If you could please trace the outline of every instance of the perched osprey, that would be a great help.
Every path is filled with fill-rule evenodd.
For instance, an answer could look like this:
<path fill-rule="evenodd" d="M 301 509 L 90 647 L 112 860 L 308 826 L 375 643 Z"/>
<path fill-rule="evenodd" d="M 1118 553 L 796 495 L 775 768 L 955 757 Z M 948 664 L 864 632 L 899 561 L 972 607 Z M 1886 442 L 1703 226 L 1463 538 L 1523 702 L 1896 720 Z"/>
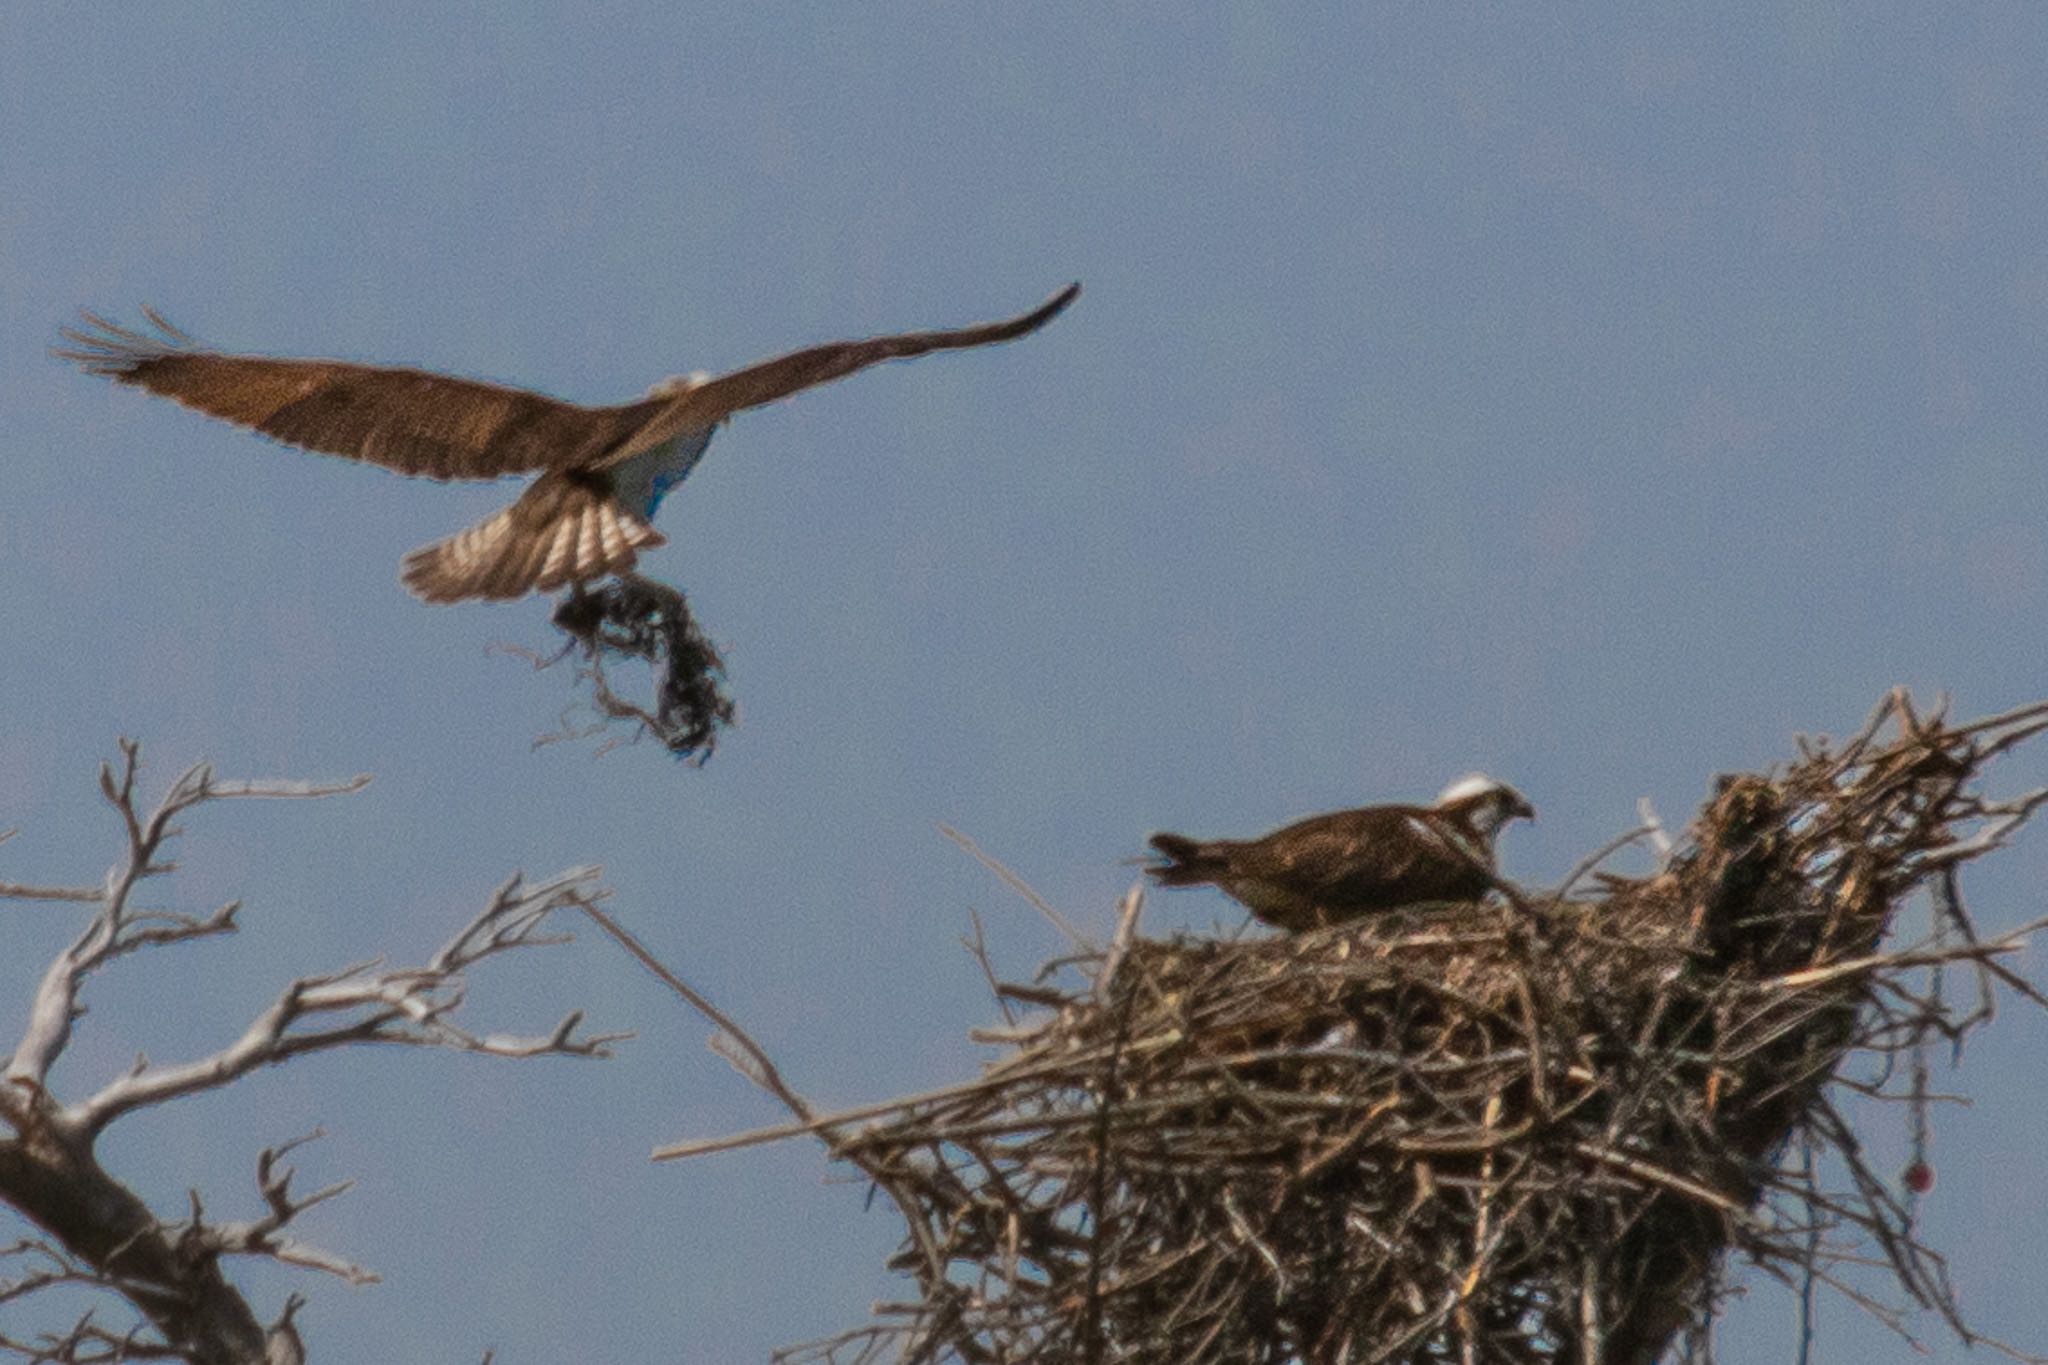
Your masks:
<path fill-rule="evenodd" d="M 151 310 L 143 310 L 156 333 L 138 333 L 86 312 L 84 329 L 61 333 L 73 348 L 56 352 L 94 372 L 140 387 L 294 446 L 378 464 L 402 473 L 441 480 L 540 475 L 513 504 L 479 524 L 406 555 L 401 577 L 412 593 L 431 603 L 512 598 L 630 570 L 640 551 L 666 542 L 650 523 L 664 495 L 693 470 L 719 424 L 738 411 L 767 404 L 887 360 L 1012 340 L 1043 327 L 1080 293 L 1076 283 L 1029 313 L 1001 322 L 832 343 L 794 352 L 718 377 L 697 373 L 660 382 L 640 401 L 605 407 L 579 406 L 526 390 L 417 370 L 326 360 L 225 354 L 202 347 Z"/>
<path fill-rule="evenodd" d="M 1198 841 L 1174 834 L 1155 834 L 1149 842 L 1166 861 L 1146 869 L 1163 886 L 1214 883 L 1266 923 L 1297 932 L 1419 902 L 1476 900 L 1495 884 L 1494 838 L 1505 823 L 1517 817 L 1534 818 L 1534 809 L 1516 789 L 1478 773 L 1453 781 L 1431 806 L 1383 805 L 1336 812 L 1308 818 L 1253 840 Z"/>

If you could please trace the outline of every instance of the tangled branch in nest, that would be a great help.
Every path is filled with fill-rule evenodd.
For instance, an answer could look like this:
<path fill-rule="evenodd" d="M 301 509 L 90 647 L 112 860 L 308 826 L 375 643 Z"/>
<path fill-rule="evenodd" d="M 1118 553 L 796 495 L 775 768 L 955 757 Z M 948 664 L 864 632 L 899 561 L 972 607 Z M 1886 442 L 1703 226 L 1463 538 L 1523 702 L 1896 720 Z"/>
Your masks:
<path fill-rule="evenodd" d="M 1915 1239 L 1907 1210 L 1868 1166 L 1827 1085 L 1853 1056 L 1902 1054 L 1931 1032 L 1957 1038 L 1990 1016 L 1986 1006 L 1958 1019 L 1916 988 L 1915 972 L 1936 961 L 1961 962 L 2039 1005 L 2048 1001 L 2001 961 L 2031 931 L 1980 941 L 1955 895 L 1955 868 L 1999 844 L 2048 794 L 1997 803 L 1974 790 L 1984 762 L 2048 726 L 2048 703 L 1968 726 L 1921 717 L 1897 694 L 1845 745 L 1809 744 L 1783 773 L 1723 779 L 1682 845 L 1655 876 L 1599 876 L 1597 891 L 1412 909 L 1309 934 L 1234 942 L 1136 937 L 1136 892 L 1115 943 L 1050 964 L 1039 985 L 1000 989 L 1049 1012 L 994 1036 L 1012 1047 L 976 1081 L 883 1105 L 670 1151 L 675 1156 L 810 1131 L 887 1191 L 910 1225 L 897 1265 L 915 1276 L 920 1293 L 855 1331 L 785 1353 L 795 1360 L 952 1359 L 976 1362 L 1608 1362 L 1644 1365 L 1709 1315 L 1718 1265 L 1733 1249 L 1780 1277 L 1833 1279 L 1843 1261 L 1876 1259 L 1905 1303 L 1937 1310 L 1968 1341 L 1939 1258 Z M 1962 942 L 1887 954 L 1878 947 L 1904 897 L 1932 888 Z M 1780 1157 L 1796 1137 L 1829 1153 L 1847 1188 L 1831 1190 Z"/>
<path fill-rule="evenodd" d="M 697 626 L 682 591 L 639 575 L 625 573 L 594 588 L 579 587 L 557 605 L 552 623 L 569 638 L 563 652 L 543 663 L 555 662 L 572 652 L 578 655 L 577 678 L 591 683 L 593 704 L 606 719 L 582 734 L 602 729 L 607 721 L 626 721 L 637 727 L 633 735 L 648 734 L 677 756 L 701 764 L 710 757 L 718 730 L 733 723 L 736 708 L 720 687 L 724 664 L 717 650 Z M 652 710 L 622 698 L 611 685 L 606 669 L 608 659 L 645 661 L 656 675 Z"/>

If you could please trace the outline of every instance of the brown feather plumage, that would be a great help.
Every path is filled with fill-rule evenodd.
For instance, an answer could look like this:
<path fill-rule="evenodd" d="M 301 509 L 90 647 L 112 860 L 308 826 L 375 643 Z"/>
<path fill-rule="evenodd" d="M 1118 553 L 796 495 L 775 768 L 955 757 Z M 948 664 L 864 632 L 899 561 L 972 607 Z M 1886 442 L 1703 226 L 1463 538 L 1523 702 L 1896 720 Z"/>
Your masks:
<path fill-rule="evenodd" d="M 83 316 L 89 330 L 66 329 L 62 334 L 71 346 L 56 353 L 96 373 L 162 395 L 191 408 L 303 449 L 371 462 L 406 474 L 437 479 L 481 479 L 598 464 L 661 409 L 664 401 L 650 399 L 612 407 L 583 407 L 527 390 L 402 367 L 382 367 L 328 359 L 298 359 L 226 354 L 198 346 L 152 312 L 160 336 L 144 335 L 89 313 Z"/>
<path fill-rule="evenodd" d="M 1011 319 L 960 328 L 889 335 L 826 344 L 782 355 L 707 381 L 679 395 L 611 457 L 621 460 L 684 431 L 707 426 L 736 414 L 848 376 L 885 361 L 910 358 L 937 351 L 977 347 L 1021 338 L 1043 327 L 1067 307 L 1081 291 L 1078 283 L 1067 286 L 1038 308 Z"/>

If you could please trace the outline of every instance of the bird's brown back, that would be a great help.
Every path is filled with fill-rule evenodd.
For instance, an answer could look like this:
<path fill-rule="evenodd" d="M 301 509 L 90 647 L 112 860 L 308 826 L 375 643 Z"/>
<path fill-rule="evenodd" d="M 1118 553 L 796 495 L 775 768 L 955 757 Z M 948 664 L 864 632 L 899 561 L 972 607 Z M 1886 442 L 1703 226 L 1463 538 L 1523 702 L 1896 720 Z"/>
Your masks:
<path fill-rule="evenodd" d="M 1488 869 L 1459 850 L 1442 812 L 1414 806 L 1380 806 L 1316 815 L 1252 840 L 1219 840 L 1200 845 L 1202 879 L 1213 882 L 1266 921 L 1288 929 L 1299 930 L 1424 901 L 1477 899 L 1493 884 Z"/>

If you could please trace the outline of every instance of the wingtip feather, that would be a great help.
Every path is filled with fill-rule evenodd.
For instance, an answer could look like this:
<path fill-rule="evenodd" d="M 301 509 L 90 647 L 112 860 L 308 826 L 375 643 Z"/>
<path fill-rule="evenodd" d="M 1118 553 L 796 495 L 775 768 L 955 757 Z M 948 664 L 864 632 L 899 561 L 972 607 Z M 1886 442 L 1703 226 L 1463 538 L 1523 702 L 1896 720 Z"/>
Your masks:
<path fill-rule="evenodd" d="M 133 373 L 140 366 L 163 357 L 200 349 L 192 337 L 168 322 L 157 310 L 145 304 L 140 311 L 157 330 L 155 335 L 122 325 L 89 309 L 80 309 L 80 327 L 59 327 L 58 336 L 69 346 L 52 348 L 52 356 L 84 366 L 89 372 L 119 379 Z"/>

